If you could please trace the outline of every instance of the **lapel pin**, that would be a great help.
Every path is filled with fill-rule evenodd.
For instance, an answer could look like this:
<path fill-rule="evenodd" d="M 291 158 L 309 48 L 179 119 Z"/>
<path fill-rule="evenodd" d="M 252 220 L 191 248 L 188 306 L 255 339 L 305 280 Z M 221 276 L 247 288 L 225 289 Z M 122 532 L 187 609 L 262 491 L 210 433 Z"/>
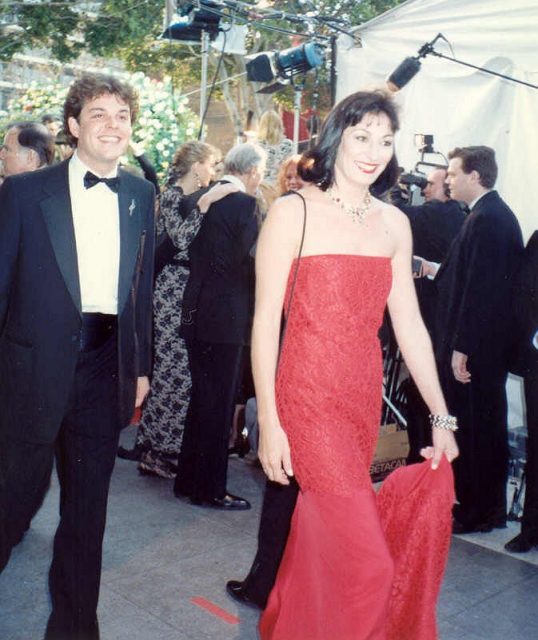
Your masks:
<path fill-rule="evenodd" d="M 136 205 L 134 199 L 132 199 L 128 210 L 129 212 L 129 216 L 133 216 L 132 215 L 135 209 Z"/>

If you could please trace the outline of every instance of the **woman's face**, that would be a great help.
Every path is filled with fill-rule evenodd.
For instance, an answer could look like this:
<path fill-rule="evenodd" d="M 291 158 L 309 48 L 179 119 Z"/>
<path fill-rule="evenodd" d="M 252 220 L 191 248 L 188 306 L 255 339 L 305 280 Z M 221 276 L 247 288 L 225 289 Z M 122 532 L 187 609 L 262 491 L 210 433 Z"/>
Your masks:
<path fill-rule="evenodd" d="M 193 167 L 197 174 L 200 182 L 200 187 L 207 187 L 212 179 L 214 178 L 215 173 L 214 169 L 215 163 L 215 158 L 211 154 L 206 160 L 202 162 L 198 162 L 194 163 Z"/>
<path fill-rule="evenodd" d="M 335 163 L 335 179 L 337 183 L 343 180 L 362 185 L 372 185 L 384 170 L 394 154 L 393 131 L 388 115 L 382 112 L 378 114 L 366 114 L 356 125 L 346 128 L 343 132 Z"/>
<path fill-rule="evenodd" d="M 290 162 L 286 170 L 285 175 L 285 182 L 287 190 L 299 190 L 304 186 L 304 182 L 298 174 L 297 169 L 298 165 L 294 162 Z"/>

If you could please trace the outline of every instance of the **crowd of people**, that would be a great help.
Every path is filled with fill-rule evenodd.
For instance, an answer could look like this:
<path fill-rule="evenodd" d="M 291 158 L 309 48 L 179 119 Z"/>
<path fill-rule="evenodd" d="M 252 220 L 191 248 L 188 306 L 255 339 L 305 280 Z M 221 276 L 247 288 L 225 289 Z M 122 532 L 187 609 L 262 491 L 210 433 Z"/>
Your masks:
<path fill-rule="evenodd" d="M 0 156 L 4 181 L 0 189 L 0 539 L 0 572 L 27 530 L 44 497 L 55 460 L 61 490 L 60 515 L 49 579 L 52 609 L 45 634 L 46 640 L 98 640 L 97 606 L 107 497 L 116 455 L 137 461 L 138 471 L 173 481 L 173 494 L 193 505 L 228 511 L 249 510 L 250 503 L 227 487 L 229 440 L 240 406 L 255 394 L 259 435 L 258 457 L 267 477 L 256 556 L 246 578 L 227 582 L 226 589 L 235 600 L 261 608 L 261 640 L 311 640 L 377 638 L 428 640 L 436 636 L 435 607 L 452 533 L 486 532 L 506 526 L 508 461 L 506 379 L 509 369 L 524 377 L 527 402 L 528 446 L 527 493 L 521 534 L 507 544 L 509 551 L 524 552 L 538 544 L 538 394 L 537 231 L 525 249 L 517 218 L 494 189 L 498 171 L 494 149 L 483 146 L 453 148 L 447 167 L 435 167 L 428 177 L 422 205 L 410 205 L 401 184 L 394 143 L 400 120 L 391 98 L 381 91 L 359 91 L 332 108 L 312 149 L 296 156 L 276 111 L 262 114 L 257 141 L 237 144 L 224 155 L 222 175 L 215 176 L 222 151 L 206 143 L 189 141 L 178 147 L 165 184 L 160 184 L 142 149 L 132 143 L 130 133 L 139 106 L 133 88 L 111 76 L 87 74 L 70 85 L 61 121 L 45 115 L 42 122 L 15 122 L 7 128 Z M 408 421 L 412 464 L 393 473 L 376 496 L 368 476 L 380 425 L 383 375 L 379 333 L 386 311 L 410 376 Z M 135 407 L 141 408 L 133 450 L 118 448 L 119 432 L 130 423 Z M 130 145 L 144 176 L 137 176 L 118 165 Z"/>

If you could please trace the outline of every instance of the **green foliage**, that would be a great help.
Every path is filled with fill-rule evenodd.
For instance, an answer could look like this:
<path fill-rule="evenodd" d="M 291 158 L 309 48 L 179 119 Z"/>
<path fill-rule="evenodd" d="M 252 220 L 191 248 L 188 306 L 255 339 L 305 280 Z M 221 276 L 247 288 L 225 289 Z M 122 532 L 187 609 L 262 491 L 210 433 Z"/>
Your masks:
<path fill-rule="evenodd" d="M 144 144 L 146 154 L 154 165 L 160 178 L 164 178 L 176 148 L 184 142 L 196 138 L 199 124 L 198 118 L 188 109 L 186 98 L 174 94 L 170 79 L 162 81 L 151 79 L 141 73 L 134 73 L 127 79 L 139 91 L 140 111 L 133 132 L 133 139 Z M 24 119 L 38 120 L 46 113 L 61 114 L 67 88 L 57 83 L 44 86 L 33 83 L 23 94 L 13 100 L 9 106 L 9 121 Z M 0 114 L 0 126 L 7 124 L 7 114 L 4 114 L 3 123 Z M 134 158 L 128 157 L 128 163 L 138 166 Z"/>

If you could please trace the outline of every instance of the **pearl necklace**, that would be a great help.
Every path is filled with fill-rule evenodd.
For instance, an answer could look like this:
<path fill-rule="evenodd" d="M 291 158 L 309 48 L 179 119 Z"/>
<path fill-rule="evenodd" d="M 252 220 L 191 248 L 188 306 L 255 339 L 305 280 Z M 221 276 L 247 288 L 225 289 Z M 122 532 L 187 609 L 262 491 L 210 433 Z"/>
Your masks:
<path fill-rule="evenodd" d="M 334 203 L 345 213 L 351 217 L 353 221 L 359 224 L 362 224 L 369 210 L 371 203 L 371 196 L 369 191 L 366 192 L 362 206 L 354 206 L 348 203 L 343 202 L 341 198 L 336 194 L 334 189 L 331 185 L 326 191 L 327 194 Z"/>

